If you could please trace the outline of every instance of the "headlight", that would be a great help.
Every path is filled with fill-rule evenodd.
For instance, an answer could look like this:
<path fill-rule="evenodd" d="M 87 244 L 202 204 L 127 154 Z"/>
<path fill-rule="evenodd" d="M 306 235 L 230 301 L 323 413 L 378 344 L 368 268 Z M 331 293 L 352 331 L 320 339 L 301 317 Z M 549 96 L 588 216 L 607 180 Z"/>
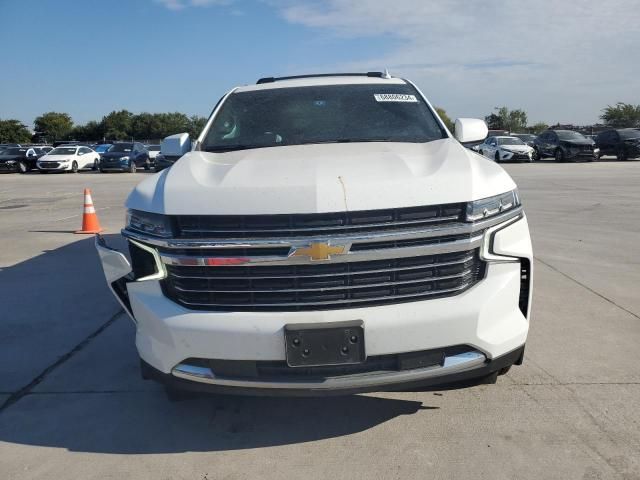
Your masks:
<path fill-rule="evenodd" d="M 14 160 L 9 160 L 5 162 L 8 163 L 6 164 L 12 165 L 16 163 L 16 161 Z"/>
<path fill-rule="evenodd" d="M 170 221 L 168 217 L 164 215 L 128 209 L 126 216 L 126 228 L 144 233 L 162 237 L 169 237 L 172 235 L 172 231 Z"/>
<path fill-rule="evenodd" d="M 122 157 L 119 159 L 121 162 L 128 161 L 130 157 L 129 156 L 125 156 L 123 157 Z"/>
<path fill-rule="evenodd" d="M 67 159 L 61 159 L 63 160 L 59 160 L 59 162 L 63 163 L 67 163 L 71 160 Z"/>
<path fill-rule="evenodd" d="M 517 190 L 514 190 L 506 193 L 467 203 L 466 221 L 475 221 L 492 217 L 516 208 L 520 206 L 521 204 Z"/>

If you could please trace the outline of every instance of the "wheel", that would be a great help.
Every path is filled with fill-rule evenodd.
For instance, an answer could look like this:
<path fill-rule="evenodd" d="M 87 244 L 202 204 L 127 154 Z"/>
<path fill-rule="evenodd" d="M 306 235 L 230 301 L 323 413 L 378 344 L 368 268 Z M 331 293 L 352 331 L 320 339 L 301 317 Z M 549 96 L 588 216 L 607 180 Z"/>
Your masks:
<path fill-rule="evenodd" d="M 144 169 L 144 170 L 149 171 L 151 168 L 150 162 L 148 158 L 145 162 Z"/>
<path fill-rule="evenodd" d="M 540 152 L 537 148 L 534 148 L 533 156 L 533 160 L 538 161 L 542 160 L 542 156 Z"/>
<path fill-rule="evenodd" d="M 557 149 L 556 150 L 554 156 L 556 162 L 560 163 L 565 161 L 565 159 L 564 152 L 562 151 L 563 150 L 559 148 Z"/>
<path fill-rule="evenodd" d="M 499 152 L 496 152 L 494 157 L 496 162 L 499 162 L 500 160 Z"/>
<path fill-rule="evenodd" d="M 106 173 L 106 170 L 105 170 L 101 168 L 99 171 L 101 172 L 99 173 Z"/>
<path fill-rule="evenodd" d="M 26 162 L 22 161 L 21 160 L 18 164 L 19 172 L 23 174 L 28 172 L 30 170 Z"/>
<path fill-rule="evenodd" d="M 130 161 L 129 169 L 129 173 L 136 173 L 136 165 L 134 161 Z"/>
<path fill-rule="evenodd" d="M 95 162 L 94 163 L 92 169 L 93 171 L 97 171 L 99 168 L 99 163 L 97 159 L 93 161 Z"/>
<path fill-rule="evenodd" d="M 620 149 L 617 153 L 616 156 L 618 161 L 622 161 L 627 160 L 627 157 L 625 152 L 624 149 Z"/>
<path fill-rule="evenodd" d="M 78 165 L 76 161 L 73 161 L 71 171 L 74 173 L 78 173 Z"/>

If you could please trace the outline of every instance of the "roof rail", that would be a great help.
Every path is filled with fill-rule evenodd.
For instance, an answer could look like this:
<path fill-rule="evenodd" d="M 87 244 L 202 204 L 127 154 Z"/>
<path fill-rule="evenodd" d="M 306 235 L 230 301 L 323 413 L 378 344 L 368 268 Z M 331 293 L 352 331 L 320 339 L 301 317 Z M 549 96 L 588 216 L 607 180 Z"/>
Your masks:
<path fill-rule="evenodd" d="M 391 77 L 386 69 L 384 72 L 349 73 L 337 73 L 315 74 L 300 75 L 279 77 L 264 77 L 259 79 L 255 84 L 261 84 L 272 83 L 277 81 L 297 79 L 312 78 L 336 77 L 361 76 L 390 79 Z"/>

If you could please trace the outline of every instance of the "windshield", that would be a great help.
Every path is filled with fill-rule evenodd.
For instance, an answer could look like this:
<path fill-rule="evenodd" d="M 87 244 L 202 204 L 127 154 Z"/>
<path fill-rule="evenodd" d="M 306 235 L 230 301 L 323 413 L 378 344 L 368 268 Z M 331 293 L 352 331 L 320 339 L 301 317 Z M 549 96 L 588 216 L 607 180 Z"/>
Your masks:
<path fill-rule="evenodd" d="M 498 144 L 501 145 L 524 145 L 524 142 L 518 138 L 513 137 L 510 137 L 506 138 L 498 138 Z"/>
<path fill-rule="evenodd" d="M 2 151 L 3 156 L 4 155 L 18 155 L 18 154 L 26 152 L 26 149 L 22 148 L 8 148 Z"/>
<path fill-rule="evenodd" d="M 94 150 L 99 153 L 103 153 L 107 151 L 111 145 L 97 145 Z"/>
<path fill-rule="evenodd" d="M 76 153 L 77 147 L 59 147 L 52 150 L 54 151 L 49 152 L 49 155 L 73 155 Z"/>
<path fill-rule="evenodd" d="M 132 150 L 132 144 L 114 144 L 106 151 L 111 152 L 131 152 Z"/>
<path fill-rule="evenodd" d="M 640 130 L 636 130 L 633 129 L 629 130 L 618 130 L 619 136 L 623 139 L 636 139 L 640 138 Z"/>
<path fill-rule="evenodd" d="M 431 111 L 414 88 L 409 85 L 365 85 L 361 84 L 284 88 L 234 93 L 227 98 L 210 128 L 203 143 L 203 149 L 209 151 L 226 151 L 236 149 L 319 143 L 361 142 L 408 142 L 423 143 L 447 137 Z"/>
<path fill-rule="evenodd" d="M 522 135 L 516 135 L 516 137 L 526 142 L 527 141 L 531 141 L 535 140 L 536 136 L 534 135 L 524 134 L 520 134 Z"/>
<path fill-rule="evenodd" d="M 148 145 L 148 150 L 151 151 L 160 151 L 160 145 L 150 145 L 149 147 Z"/>
<path fill-rule="evenodd" d="M 556 133 L 561 140 L 587 140 L 585 136 L 577 132 L 571 131 L 556 131 Z"/>

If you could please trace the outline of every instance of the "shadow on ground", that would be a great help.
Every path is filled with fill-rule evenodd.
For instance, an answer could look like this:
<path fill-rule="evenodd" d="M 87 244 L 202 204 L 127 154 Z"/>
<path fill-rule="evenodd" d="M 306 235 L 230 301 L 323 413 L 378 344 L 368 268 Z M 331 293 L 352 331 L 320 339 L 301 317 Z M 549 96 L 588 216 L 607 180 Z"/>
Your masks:
<path fill-rule="evenodd" d="M 395 418 L 436 407 L 423 407 L 421 402 L 370 396 L 322 398 L 270 398 L 203 395 L 187 402 L 170 403 L 162 390 L 140 379 L 132 326 L 124 314 L 113 320 L 118 308 L 107 288 L 93 244 L 93 237 L 88 237 L 0 270 L 0 282 L 4 287 L 0 299 L 3 310 L 11 314 L 0 316 L 0 390 L 16 400 L 0 412 L 0 442 L 59 448 L 82 452 L 137 454 L 245 449 L 307 442 L 357 433 L 374 427 Z M 109 244 L 120 248 L 124 246 L 119 235 L 108 235 Z"/>
<path fill-rule="evenodd" d="M 278 398 L 206 396 L 185 402 L 170 403 L 161 391 L 153 392 L 82 394 L 54 394 L 30 395 L 0 414 L 0 442 L 60 448 L 78 452 L 133 454 L 144 454 L 238 450 L 301 443 L 348 435 L 367 430 L 402 415 L 411 415 L 422 409 L 435 408 L 422 406 L 421 402 L 365 396 L 352 396 L 327 399 L 317 398 Z"/>

